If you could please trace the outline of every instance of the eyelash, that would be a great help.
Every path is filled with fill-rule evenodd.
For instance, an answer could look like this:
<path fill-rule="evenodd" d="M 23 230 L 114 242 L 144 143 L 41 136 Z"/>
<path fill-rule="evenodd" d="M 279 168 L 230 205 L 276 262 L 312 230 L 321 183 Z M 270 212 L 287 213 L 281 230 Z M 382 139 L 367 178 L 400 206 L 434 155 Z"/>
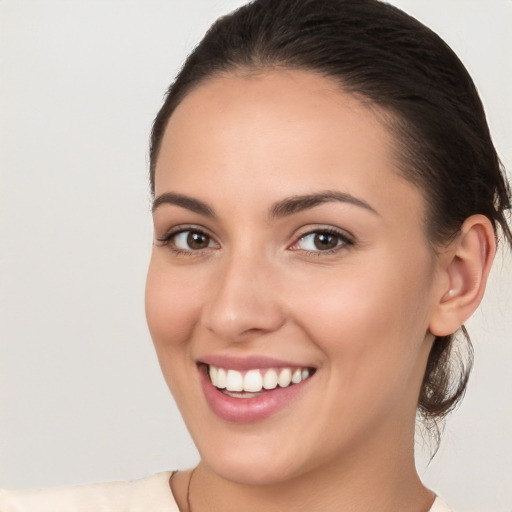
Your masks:
<path fill-rule="evenodd" d="M 202 235 L 211 241 L 214 239 L 206 231 L 194 226 L 177 226 L 163 235 L 163 236 L 156 239 L 160 246 L 167 246 L 175 254 L 181 256 L 198 256 L 205 252 L 209 247 L 202 249 L 182 249 L 178 247 L 173 243 L 173 239 L 178 235 L 189 232 L 190 233 Z"/>
<path fill-rule="evenodd" d="M 355 245 L 353 238 L 343 231 L 330 227 L 320 227 L 303 233 L 287 249 L 294 251 L 300 251 L 307 256 L 319 257 L 336 253 L 343 249 L 347 249 Z M 177 226 L 160 237 L 156 239 L 160 246 L 168 246 L 173 253 L 180 256 L 187 256 L 191 257 L 201 255 L 211 247 L 201 249 L 182 249 L 176 246 L 172 239 L 181 234 L 188 233 L 197 234 L 208 238 L 210 242 L 215 240 L 206 231 L 195 226 Z M 313 235 L 319 235 L 324 234 L 336 237 L 339 242 L 335 247 L 324 250 L 315 250 L 296 249 L 292 248 L 307 237 Z"/>
<path fill-rule="evenodd" d="M 288 248 L 291 250 L 297 250 L 308 256 L 318 257 L 335 254 L 341 250 L 345 250 L 355 245 L 354 239 L 347 233 L 332 227 L 321 227 L 312 229 L 300 235 L 294 243 Z M 324 234 L 338 238 L 339 243 L 334 248 L 323 250 L 292 249 L 293 246 L 298 244 L 302 240 L 311 235 L 319 235 Z"/>

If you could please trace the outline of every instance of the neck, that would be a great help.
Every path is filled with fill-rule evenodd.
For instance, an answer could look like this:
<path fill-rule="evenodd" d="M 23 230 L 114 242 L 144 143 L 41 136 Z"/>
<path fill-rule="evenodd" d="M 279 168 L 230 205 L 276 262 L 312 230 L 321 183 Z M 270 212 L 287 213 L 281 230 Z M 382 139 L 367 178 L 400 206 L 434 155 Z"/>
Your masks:
<path fill-rule="evenodd" d="M 297 467 L 298 474 L 291 473 L 270 477 L 275 472 L 270 459 L 268 474 L 250 481 L 237 481 L 237 475 L 222 475 L 222 471 L 215 467 L 215 461 L 201 460 L 194 473 L 189 490 L 191 510 L 187 507 L 186 498 L 187 487 L 190 481 L 187 475 L 183 474 L 181 491 L 174 492 L 181 510 L 188 512 L 262 512 L 340 512 L 366 512 L 370 510 L 377 512 L 428 512 L 434 500 L 434 494 L 424 487 L 416 471 L 414 456 L 414 407 L 410 407 L 410 413 L 408 417 L 390 410 L 385 419 L 368 425 L 366 430 L 358 432 L 357 437 L 346 443 L 346 449 L 342 452 L 337 451 L 330 459 L 323 454 L 319 455 L 319 462 L 312 459 Z"/>
<path fill-rule="evenodd" d="M 345 461 L 339 462 L 313 469 L 309 472 L 282 482 L 269 485 L 250 485 L 237 483 L 223 478 L 214 472 L 205 462 L 201 462 L 196 469 L 189 491 L 191 508 L 188 512 L 219 511 L 228 512 L 232 511 L 257 512 L 264 510 L 268 512 L 304 511 L 313 512 L 358 512 L 372 510 L 380 512 L 427 512 L 430 508 L 435 496 L 422 485 L 415 468 L 413 450 L 398 449 L 382 454 L 382 446 L 376 446 L 373 457 L 357 458 L 356 454 L 347 454 Z"/>

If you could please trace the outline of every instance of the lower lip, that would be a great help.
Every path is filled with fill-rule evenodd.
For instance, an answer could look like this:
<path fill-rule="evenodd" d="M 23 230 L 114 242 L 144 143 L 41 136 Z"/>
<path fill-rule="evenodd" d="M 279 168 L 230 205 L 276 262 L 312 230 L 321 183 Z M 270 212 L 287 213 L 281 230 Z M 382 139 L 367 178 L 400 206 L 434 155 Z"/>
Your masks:
<path fill-rule="evenodd" d="M 240 423 L 249 423 L 259 421 L 267 418 L 284 408 L 303 391 L 313 376 L 300 383 L 292 385 L 288 387 L 265 391 L 260 395 L 250 398 L 236 398 L 225 394 L 217 388 L 213 386 L 206 372 L 206 367 L 200 366 L 199 371 L 202 387 L 208 404 L 214 413 L 223 420 Z"/>

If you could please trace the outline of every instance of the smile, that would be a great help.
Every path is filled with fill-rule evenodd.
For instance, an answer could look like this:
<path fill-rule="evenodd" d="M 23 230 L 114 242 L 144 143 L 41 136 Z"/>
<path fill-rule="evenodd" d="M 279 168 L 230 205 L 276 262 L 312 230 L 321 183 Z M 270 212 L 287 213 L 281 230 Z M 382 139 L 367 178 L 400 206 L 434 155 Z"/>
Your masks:
<path fill-rule="evenodd" d="M 309 378 L 312 372 L 309 368 L 293 368 L 287 367 L 276 369 L 272 368 L 258 369 L 251 369 L 247 371 L 240 371 L 233 369 L 222 368 L 210 365 L 208 369 L 208 373 L 211 383 L 218 389 L 231 396 L 238 398 L 250 398 L 256 396 L 262 392 L 276 389 L 277 387 L 282 388 L 286 388 L 292 385 L 297 384 Z"/>
<path fill-rule="evenodd" d="M 198 371 L 205 399 L 212 411 L 221 419 L 229 422 L 240 423 L 251 423 L 261 421 L 282 411 L 287 410 L 304 394 L 317 370 L 313 367 L 290 365 L 286 363 L 262 357 L 250 358 L 244 360 L 222 357 L 208 357 L 209 361 L 198 362 Z"/>

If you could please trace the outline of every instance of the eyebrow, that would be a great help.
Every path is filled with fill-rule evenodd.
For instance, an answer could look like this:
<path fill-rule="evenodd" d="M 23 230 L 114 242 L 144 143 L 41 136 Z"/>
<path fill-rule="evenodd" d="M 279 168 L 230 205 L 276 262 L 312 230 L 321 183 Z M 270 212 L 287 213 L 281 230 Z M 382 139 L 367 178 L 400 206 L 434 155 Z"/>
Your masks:
<path fill-rule="evenodd" d="M 270 211 L 270 218 L 281 218 L 302 211 L 310 209 L 324 203 L 333 202 L 337 202 L 348 203 L 365 209 L 376 215 L 380 215 L 372 206 L 365 201 L 348 193 L 329 190 L 317 193 L 290 197 L 278 202 L 274 204 Z"/>
<path fill-rule="evenodd" d="M 163 204 L 167 204 L 176 205 L 202 215 L 210 217 L 214 217 L 215 215 L 214 211 L 204 202 L 194 198 L 184 195 L 171 192 L 167 192 L 158 196 L 154 201 L 152 207 L 152 213 Z"/>
<path fill-rule="evenodd" d="M 313 208 L 321 204 L 331 202 L 339 202 L 351 204 L 365 209 L 377 215 L 380 215 L 374 208 L 365 201 L 348 193 L 333 191 L 325 191 L 317 193 L 293 196 L 274 203 L 270 210 L 270 218 L 275 219 L 285 217 L 295 213 Z M 172 192 L 166 192 L 155 198 L 152 207 L 152 213 L 163 204 L 169 204 L 178 206 L 208 217 L 215 217 L 216 215 L 213 209 L 204 202 L 192 197 Z"/>

